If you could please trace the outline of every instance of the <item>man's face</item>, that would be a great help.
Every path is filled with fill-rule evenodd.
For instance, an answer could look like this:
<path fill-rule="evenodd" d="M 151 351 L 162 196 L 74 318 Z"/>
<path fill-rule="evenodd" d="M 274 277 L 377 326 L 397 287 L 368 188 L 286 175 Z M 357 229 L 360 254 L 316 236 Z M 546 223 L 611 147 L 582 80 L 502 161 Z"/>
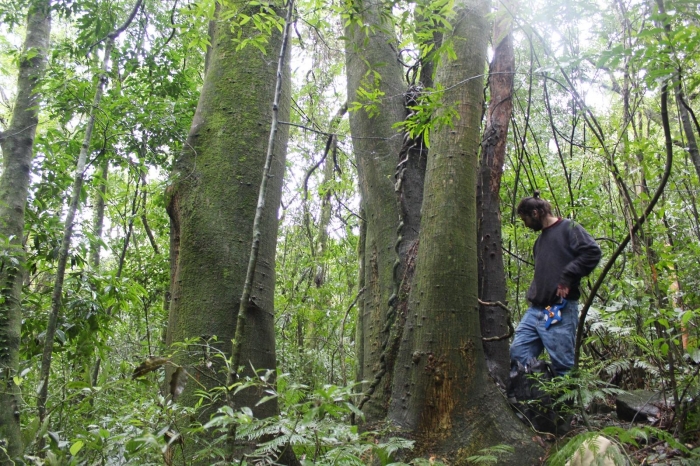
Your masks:
<path fill-rule="evenodd" d="M 530 214 L 524 214 L 519 216 L 525 225 L 527 227 L 535 231 L 541 231 L 543 228 L 543 223 L 538 214 L 537 211 L 534 211 Z"/>

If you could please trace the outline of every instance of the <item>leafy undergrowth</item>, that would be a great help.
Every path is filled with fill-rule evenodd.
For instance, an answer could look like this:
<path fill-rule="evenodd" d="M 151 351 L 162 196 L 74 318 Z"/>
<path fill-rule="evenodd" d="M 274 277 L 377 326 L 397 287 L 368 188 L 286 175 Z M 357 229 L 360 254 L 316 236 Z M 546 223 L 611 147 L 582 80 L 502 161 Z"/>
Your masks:
<path fill-rule="evenodd" d="M 412 441 L 394 436 L 388 431 L 360 431 L 351 420 L 363 417 L 355 404 L 359 387 L 328 385 L 311 387 L 294 381 L 290 374 L 275 375 L 269 371 L 208 391 L 199 391 L 200 402 L 196 408 L 184 407 L 173 401 L 191 378 L 183 368 L 174 371 L 171 377 L 176 383 L 164 384 L 161 368 L 173 364 L 166 358 L 148 359 L 134 370 L 131 379 L 123 378 L 99 387 L 67 385 L 66 389 L 74 392 L 65 408 L 66 414 L 61 430 L 51 430 L 34 420 L 24 428 L 30 454 L 24 457 L 29 464 L 47 465 L 118 464 L 183 464 L 178 459 L 184 455 L 203 464 L 220 465 L 228 464 L 275 465 L 283 453 L 291 448 L 302 465 L 411 465 L 416 466 L 449 464 L 441 458 L 411 458 Z M 559 436 L 533 432 L 533 439 L 549 452 L 542 464 L 554 466 L 566 465 L 577 452 L 581 453 L 600 436 L 610 440 L 612 447 L 602 452 L 594 451 L 596 457 L 608 457 L 617 464 L 690 465 L 700 463 L 700 413 L 688 394 L 684 409 L 662 411 L 662 415 L 642 422 L 620 421 L 615 413 L 615 397 L 625 392 L 587 373 L 579 377 L 556 378 L 542 385 L 555 401 L 554 407 L 567 419 L 567 434 Z M 250 407 L 236 407 L 229 402 L 240 390 L 255 389 L 261 393 L 260 404 L 276 400 L 280 407 L 280 415 L 256 420 Z M 467 459 L 468 464 L 496 464 L 515 453 L 511 445 L 496 445 Z M 231 458 L 230 445 L 235 442 L 255 445 L 244 458 Z M 184 422 L 195 418 L 196 409 L 218 407 L 206 423 Z M 160 390 L 168 384 L 173 391 L 164 396 Z M 91 422 L 81 425 L 81 414 Z M 405 462 L 396 461 L 397 451 Z"/>
<path fill-rule="evenodd" d="M 618 465 L 700 465 L 700 413 L 693 399 L 687 395 L 682 409 L 676 410 L 670 407 L 670 400 L 654 403 L 660 407 L 653 410 L 659 415 L 655 417 L 640 414 L 634 415 L 632 420 L 625 420 L 618 416 L 617 397 L 624 395 L 627 391 L 601 381 L 588 372 L 576 377 L 557 378 L 548 382 L 543 382 L 543 389 L 553 397 L 555 410 L 565 421 L 564 434 L 558 436 L 539 432 L 532 438 L 549 451 L 544 464 L 551 466 L 566 465 L 577 452 L 580 456 L 588 449 L 595 458 L 606 458 Z M 597 446 L 591 447 L 591 443 L 603 437 L 604 451 L 599 451 Z"/>

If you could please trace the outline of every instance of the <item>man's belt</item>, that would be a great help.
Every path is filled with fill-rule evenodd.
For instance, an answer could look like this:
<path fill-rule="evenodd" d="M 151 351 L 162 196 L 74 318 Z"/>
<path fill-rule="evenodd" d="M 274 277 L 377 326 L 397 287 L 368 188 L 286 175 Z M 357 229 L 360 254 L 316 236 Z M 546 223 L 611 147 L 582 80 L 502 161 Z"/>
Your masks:
<path fill-rule="evenodd" d="M 562 320 L 561 311 L 568 303 L 566 299 L 562 299 L 560 303 L 553 305 L 548 306 L 542 310 L 544 314 L 546 319 L 545 324 L 545 329 L 549 329 L 550 326 L 559 322 Z"/>

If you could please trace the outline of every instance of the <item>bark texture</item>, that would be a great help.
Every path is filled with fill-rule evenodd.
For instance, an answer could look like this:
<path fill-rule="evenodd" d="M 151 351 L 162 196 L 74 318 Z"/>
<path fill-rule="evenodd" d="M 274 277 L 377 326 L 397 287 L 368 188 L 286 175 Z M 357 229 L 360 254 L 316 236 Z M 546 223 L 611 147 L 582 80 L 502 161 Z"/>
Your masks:
<path fill-rule="evenodd" d="M 394 188 L 393 176 L 396 170 L 397 158 L 402 146 L 402 137 L 392 125 L 405 118 L 403 70 L 398 58 L 390 6 L 375 0 L 367 0 L 352 4 L 347 14 L 353 19 L 346 29 L 346 60 L 349 102 L 363 102 L 361 89 L 379 89 L 381 97 L 371 113 L 364 108 L 350 113 L 349 121 L 357 162 L 362 211 L 365 215 L 366 230 L 364 247 L 360 254 L 364 269 L 364 292 L 359 307 L 358 335 L 363 335 L 358 350 L 360 356 L 359 379 L 370 381 L 364 388 L 374 385 L 372 398 L 364 407 L 368 422 L 384 418 L 390 391 L 390 371 L 386 371 L 389 362 L 383 356 L 391 325 L 396 313 L 389 303 L 397 291 L 394 269 L 397 258 L 395 247 L 399 215 Z"/>
<path fill-rule="evenodd" d="M 418 255 L 406 324 L 394 376 L 393 392 L 388 417 L 392 424 L 416 439 L 419 454 L 446 458 L 450 464 L 467 464 L 466 458 L 480 449 L 502 443 L 515 446 L 517 454 L 501 459 L 498 464 L 535 464 L 539 451 L 524 427 L 514 416 L 499 393 L 488 380 L 481 339 L 477 293 L 476 177 L 479 146 L 484 66 L 486 62 L 486 17 L 489 3 L 479 0 L 468 0 L 457 3 L 452 36 L 457 61 L 443 60 L 438 68 L 437 81 L 445 87 L 444 103 L 458 112 L 460 118 L 454 121 L 454 127 L 435 132 L 427 166 Z"/>
<path fill-rule="evenodd" d="M 260 181 L 265 164 L 276 83 L 276 61 L 283 37 L 275 28 L 267 46 L 267 55 L 250 45 L 238 51 L 228 23 L 218 22 L 214 28 L 204 84 L 185 148 L 175 162 L 172 185 L 168 189 L 167 209 L 171 220 L 171 277 L 169 325 L 166 339 L 168 344 L 194 338 L 198 341 L 176 360 L 205 387 L 224 386 L 228 377 L 215 353 L 229 356 L 248 267 Z M 274 370 L 276 366 L 274 318 L 275 251 L 278 225 L 277 214 L 280 202 L 289 126 L 281 125 L 276 133 L 268 183 L 268 196 L 261 220 L 259 252 L 247 314 L 245 338 L 240 349 L 240 359 L 245 375 L 251 374 L 251 367 Z M 238 392 L 233 401 L 236 407 L 249 406 L 257 417 L 266 417 L 278 413 L 275 401 L 256 406 L 260 393 L 248 390 Z M 283 73 L 282 96 L 279 107 L 279 120 L 289 121 L 291 73 L 287 65 Z M 189 383 L 180 400 L 183 404 L 194 405 L 194 383 Z M 211 411 L 203 410 L 200 419 L 205 421 Z"/>
<path fill-rule="evenodd" d="M 0 178 L 0 239 L 3 251 L 0 267 L 0 447 L 7 449 L 6 454 L 0 450 L 0 465 L 15 463 L 10 459 L 22 454 L 23 446 L 20 431 L 20 400 L 19 387 L 12 381 L 19 367 L 19 350 L 22 314 L 20 306 L 24 258 L 22 240 L 24 233 L 25 212 L 33 153 L 33 145 L 37 127 L 40 96 L 36 93 L 38 82 L 44 72 L 50 36 L 50 0 L 43 0 L 34 3 L 28 14 L 26 35 L 20 62 L 17 86 L 18 91 L 10 124 L 6 131 L 0 134 L 0 145 L 2 149 L 2 174 Z"/>
<path fill-rule="evenodd" d="M 513 105 L 512 100 L 513 82 L 515 65 L 512 36 L 511 2 L 505 1 L 500 7 L 493 27 L 494 57 L 490 65 L 489 78 L 490 101 L 488 107 L 484 132 L 481 144 L 481 156 L 477 186 L 478 245 L 479 267 L 479 299 L 487 303 L 480 306 L 481 335 L 486 338 L 508 336 L 508 313 L 503 307 L 491 303 L 506 303 L 506 281 L 503 261 L 501 227 L 500 190 L 506 151 L 507 137 Z M 489 373 L 504 387 L 509 375 L 509 337 L 497 340 L 484 341 L 483 346 Z"/>

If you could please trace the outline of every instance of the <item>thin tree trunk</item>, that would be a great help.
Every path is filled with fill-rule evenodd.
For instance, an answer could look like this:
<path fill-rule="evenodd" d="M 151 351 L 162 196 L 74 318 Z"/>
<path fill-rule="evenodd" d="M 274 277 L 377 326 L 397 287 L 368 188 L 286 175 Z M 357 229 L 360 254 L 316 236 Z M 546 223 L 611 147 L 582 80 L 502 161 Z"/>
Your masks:
<path fill-rule="evenodd" d="M 101 257 L 101 243 L 103 230 L 106 194 L 107 190 L 107 182 L 109 171 L 109 161 L 106 157 L 101 166 L 99 183 L 95 193 L 94 218 L 94 234 L 95 241 L 91 243 L 90 250 L 90 263 L 94 271 L 97 272 L 99 268 Z"/>
<path fill-rule="evenodd" d="M 83 140 L 77 162 L 72 192 L 65 221 L 64 232 L 59 251 L 52 294 L 51 307 L 46 331 L 41 364 L 39 388 L 37 398 L 37 408 L 40 421 L 46 417 L 46 407 L 53 346 L 58 318 L 62 302 L 63 285 L 76 214 L 78 209 L 88 155 L 97 114 L 107 80 L 111 52 L 113 48 L 115 39 L 126 29 L 134 18 L 141 6 L 143 0 L 138 0 L 124 24 L 107 35 L 101 72 L 97 77 L 97 84 L 93 102 L 91 106 Z"/>
<path fill-rule="evenodd" d="M 480 305 L 481 332 L 484 338 L 505 337 L 500 339 L 483 342 L 487 366 L 492 377 L 504 387 L 508 377 L 510 364 L 509 360 L 508 315 L 504 307 L 493 303 L 506 303 L 506 282 L 502 251 L 500 189 L 505 159 L 508 130 L 513 107 L 512 99 L 515 62 L 513 49 L 511 12 L 514 6 L 509 1 L 505 1 L 499 8 L 493 30 L 493 41 L 495 45 L 494 57 L 490 67 L 489 78 L 490 99 L 486 119 L 486 125 L 481 144 L 481 156 L 477 186 L 478 249 L 479 263 L 479 297 L 482 302 L 489 303 Z"/>
<path fill-rule="evenodd" d="M 698 148 L 696 136 L 693 126 L 686 97 L 683 88 L 683 82 L 681 69 L 679 67 L 676 77 L 676 81 L 674 86 L 676 101 L 682 125 L 683 131 L 686 137 L 688 150 L 692 162 L 695 168 L 697 176 L 700 180 L 700 152 Z M 661 14 L 666 14 L 664 0 L 655 0 Z M 667 23 L 663 25 L 666 32 L 666 36 L 670 41 L 671 37 L 671 25 Z"/>
<path fill-rule="evenodd" d="M 65 225 L 56 268 L 49 318 L 46 329 L 40 372 L 40 382 L 37 399 L 37 406 L 40 422 L 45 418 L 52 353 L 58 318 L 62 302 L 63 285 L 76 214 L 78 209 L 85 172 L 87 158 L 97 113 L 103 94 L 109 70 L 109 60 L 113 44 L 113 39 L 109 38 L 105 47 L 102 69 L 97 78 L 97 85 L 77 163 L 70 202 L 66 216 Z"/>
<path fill-rule="evenodd" d="M 2 150 L 2 173 L 0 177 L 0 239 L 3 251 L 0 269 L 0 438 L 5 440 L 6 452 L 0 452 L 0 465 L 10 465 L 24 451 L 20 432 L 20 419 L 21 401 L 19 388 L 13 379 L 19 368 L 19 354 L 22 312 L 20 304 L 25 259 L 22 241 L 24 234 L 25 208 L 27 200 L 33 154 L 33 145 L 37 127 L 40 96 L 36 92 L 39 81 L 44 73 L 50 37 L 50 0 L 36 1 L 29 10 L 27 18 L 27 31 L 20 59 L 16 98 L 9 127 L 0 134 L 0 146 Z"/>
<path fill-rule="evenodd" d="M 145 187 L 145 177 L 141 176 L 137 174 L 135 182 L 135 191 L 132 201 L 131 212 L 129 216 L 126 232 L 121 252 L 118 259 L 117 270 L 115 277 L 117 280 L 121 278 L 128 248 L 133 231 L 133 226 L 139 207 L 139 201 L 144 198 L 139 190 L 139 182 Z M 91 382 L 93 386 L 97 385 L 101 364 L 101 357 L 98 356 L 91 372 Z M 106 314 L 109 319 L 112 315 L 113 305 L 106 309 Z M 140 172 L 140 166 L 136 168 Z M 105 209 L 103 204 L 102 209 Z M 99 259 L 99 255 L 96 257 Z"/>
<path fill-rule="evenodd" d="M 580 352 L 583 338 L 585 319 L 593 301 L 611 269 L 617 259 L 624 251 L 630 240 L 639 230 L 647 219 L 651 214 L 658 201 L 663 193 L 670 176 L 673 159 L 673 151 L 667 104 L 668 98 L 668 93 L 667 84 L 663 85 L 661 95 L 661 112 L 665 143 L 666 153 L 666 161 L 663 173 L 658 186 L 653 196 L 646 207 L 641 217 L 639 217 L 626 236 L 622 239 L 599 275 L 596 281 L 592 287 L 588 297 L 580 313 L 576 339 L 575 367 L 578 368 L 580 357 Z"/>
<path fill-rule="evenodd" d="M 135 178 L 133 200 L 132 198 L 131 212 L 128 214 L 128 218 L 126 232 L 117 264 L 117 269 L 116 278 L 119 279 L 122 275 L 124 264 L 126 259 L 126 255 L 133 232 L 133 228 L 137 213 L 139 209 L 139 202 L 142 198 L 140 190 L 140 185 L 142 181 L 141 175 L 137 174 Z M 137 168 L 135 169 L 138 171 L 141 169 Z"/>
<path fill-rule="evenodd" d="M 343 117 L 347 112 L 347 103 L 340 108 L 330 124 L 329 131 L 330 135 L 327 143 L 322 186 L 326 187 L 322 201 L 321 208 L 321 213 L 318 226 L 316 260 L 318 264 L 314 281 L 317 286 L 321 286 L 325 282 L 326 266 L 325 254 L 327 250 L 328 234 L 328 228 L 330 224 L 332 209 L 331 198 L 333 192 L 330 187 L 333 180 L 336 166 L 337 146 L 337 138 L 336 131 Z"/>
<path fill-rule="evenodd" d="M 141 221 L 153 250 L 156 255 L 160 254 L 160 251 L 153 233 L 149 225 L 147 217 L 148 210 L 147 209 L 147 196 L 148 192 L 146 188 L 147 187 L 146 174 L 141 172 L 142 188 L 142 212 L 140 216 Z"/>
<path fill-rule="evenodd" d="M 109 171 L 109 159 L 105 157 L 101 166 L 99 180 L 95 191 L 94 198 L 93 236 L 94 240 L 90 242 L 89 260 L 93 273 L 98 273 L 101 259 L 101 244 L 103 231 L 107 189 L 107 182 Z M 91 386 L 96 386 L 99 374 L 99 370 L 101 362 L 100 356 L 98 355 L 91 371 L 90 378 Z"/>

